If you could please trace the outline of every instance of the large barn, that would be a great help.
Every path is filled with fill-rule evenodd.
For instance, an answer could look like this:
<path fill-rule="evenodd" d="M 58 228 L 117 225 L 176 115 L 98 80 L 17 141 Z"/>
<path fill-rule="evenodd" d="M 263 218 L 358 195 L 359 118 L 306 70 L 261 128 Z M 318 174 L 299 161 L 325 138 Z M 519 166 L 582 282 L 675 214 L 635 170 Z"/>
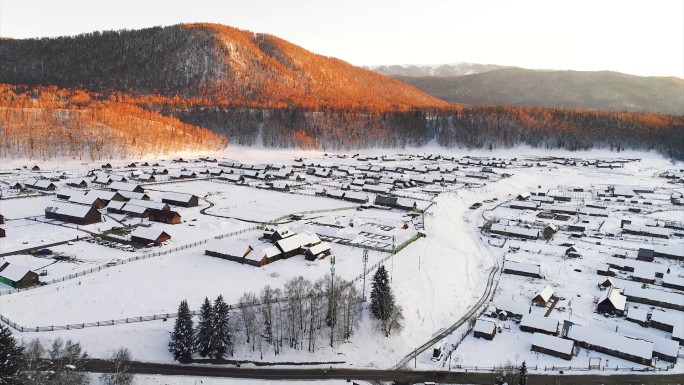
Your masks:
<path fill-rule="evenodd" d="M 102 218 L 100 212 L 92 206 L 88 206 L 77 204 L 57 202 L 53 202 L 50 206 L 45 209 L 45 215 L 47 219 L 59 220 L 64 222 L 73 223 L 81 225 L 86 225 L 101 222 Z"/>
<path fill-rule="evenodd" d="M 198 197 L 192 194 L 188 194 L 175 192 L 168 192 L 168 191 L 163 194 L 162 198 L 162 202 L 170 205 L 186 207 L 195 207 L 199 205 L 199 201 Z"/>

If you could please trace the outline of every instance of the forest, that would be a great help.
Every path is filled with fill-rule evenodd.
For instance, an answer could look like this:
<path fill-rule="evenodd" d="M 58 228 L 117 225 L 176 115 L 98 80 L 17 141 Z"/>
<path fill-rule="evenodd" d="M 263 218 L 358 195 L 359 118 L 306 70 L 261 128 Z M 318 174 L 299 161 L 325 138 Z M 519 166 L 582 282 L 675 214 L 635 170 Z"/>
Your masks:
<path fill-rule="evenodd" d="M 28 89 L 24 87 L 0 85 L 0 157 L 27 157 L 33 159 L 49 159 L 64 156 L 80 159 L 90 159 L 140 157 L 149 154 L 169 154 L 181 151 L 210 151 L 225 148 L 228 140 L 205 129 L 184 123 L 173 117 L 160 114 L 131 104 L 94 98 L 98 96 L 82 91 L 59 90 L 55 87 Z"/>

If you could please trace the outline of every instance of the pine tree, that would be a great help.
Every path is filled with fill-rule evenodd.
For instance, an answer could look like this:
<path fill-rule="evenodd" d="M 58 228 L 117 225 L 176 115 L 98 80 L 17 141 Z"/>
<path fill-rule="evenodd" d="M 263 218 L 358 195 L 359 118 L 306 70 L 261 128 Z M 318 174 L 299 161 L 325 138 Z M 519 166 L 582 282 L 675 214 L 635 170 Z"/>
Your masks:
<path fill-rule="evenodd" d="M 175 360 L 185 359 L 190 358 L 193 351 L 194 340 L 193 342 L 194 335 L 192 315 L 189 308 L 187 301 L 183 300 L 179 305 L 178 316 L 176 319 L 173 332 L 171 334 L 171 340 L 169 344 L 169 349 L 173 354 Z"/>
<path fill-rule="evenodd" d="M 528 379 L 526 363 L 524 360 L 519 371 L 519 385 L 527 385 L 528 383 Z"/>
<path fill-rule="evenodd" d="M 18 381 L 24 364 L 23 355 L 23 347 L 19 346 L 16 340 L 9 329 L 1 325 L 0 326 L 0 383 L 5 384 L 12 384 Z"/>
<path fill-rule="evenodd" d="M 205 300 L 200 309 L 199 320 L 195 336 L 195 351 L 199 353 L 203 357 L 205 357 L 211 353 L 212 341 L 212 333 L 213 311 L 211 303 L 206 297 Z"/>
<path fill-rule="evenodd" d="M 378 319 L 386 319 L 394 304 L 387 272 L 384 265 L 380 265 L 373 277 L 372 288 L 370 298 L 371 296 L 371 311 L 374 317 Z"/>
<path fill-rule="evenodd" d="M 386 336 L 390 335 L 392 331 L 401 331 L 403 327 L 403 320 L 402 307 L 395 305 L 394 295 L 391 290 L 386 269 L 381 265 L 374 275 L 372 284 L 371 297 L 371 311 L 377 322 L 377 327 L 384 332 Z"/>
<path fill-rule="evenodd" d="M 232 337 L 229 322 L 229 307 L 225 302 L 222 296 L 220 294 L 214 304 L 212 317 L 212 334 L 210 354 L 214 359 L 222 359 L 227 352 L 232 342 Z"/>

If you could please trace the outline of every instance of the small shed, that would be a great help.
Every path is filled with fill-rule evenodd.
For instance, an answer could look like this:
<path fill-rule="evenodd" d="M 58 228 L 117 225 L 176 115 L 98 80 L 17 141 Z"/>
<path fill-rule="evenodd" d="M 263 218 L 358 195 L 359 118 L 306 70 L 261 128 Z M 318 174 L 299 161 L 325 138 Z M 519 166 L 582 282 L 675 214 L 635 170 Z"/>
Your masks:
<path fill-rule="evenodd" d="M 639 260 L 650 262 L 654 261 L 654 250 L 645 248 L 639 248 L 637 258 Z"/>
<path fill-rule="evenodd" d="M 10 264 L 9 262 L 5 262 L 0 268 L 0 283 L 16 288 L 25 288 L 37 284 L 39 280 L 38 274 L 30 270 L 29 268 L 15 264 Z"/>
<path fill-rule="evenodd" d="M 532 299 L 532 303 L 537 306 L 544 307 L 546 306 L 551 299 L 554 293 L 554 291 L 552 287 L 547 285 L 542 291 L 541 291 Z"/>
<path fill-rule="evenodd" d="M 331 249 L 330 245 L 326 242 L 319 243 L 321 244 L 313 246 L 306 250 L 305 255 L 305 259 L 311 261 L 315 260 L 322 256 L 326 256 L 331 254 Z"/>
<path fill-rule="evenodd" d="M 475 338 L 483 338 L 487 340 L 492 340 L 496 334 L 496 324 L 489 320 L 477 319 L 473 329 L 473 333 Z"/>
<path fill-rule="evenodd" d="M 6 234 L 5 229 L 1 228 L 0 229 L 0 238 L 2 238 L 6 237 Z"/>
<path fill-rule="evenodd" d="M 548 239 L 552 238 L 554 234 L 558 231 L 558 227 L 556 225 L 550 224 L 544 228 L 543 233 L 545 238 Z"/>
<path fill-rule="evenodd" d="M 599 313 L 610 314 L 614 314 L 621 315 L 625 312 L 627 298 L 621 294 L 619 292 L 614 286 L 610 286 L 599 299 L 597 306 L 597 310 Z"/>
<path fill-rule="evenodd" d="M 4 224 L 5 223 L 4 218 L 4 217 L 1 213 L 0 216 L 0 224 Z"/>
<path fill-rule="evenodd" d="M 171 239 L 171 236 L 162 230 L 157 228 L 151 227 L 137 227 L 131 234 L 131 242 L 142 244 L 154 244 L 156 245 L 167 240 Z"/>

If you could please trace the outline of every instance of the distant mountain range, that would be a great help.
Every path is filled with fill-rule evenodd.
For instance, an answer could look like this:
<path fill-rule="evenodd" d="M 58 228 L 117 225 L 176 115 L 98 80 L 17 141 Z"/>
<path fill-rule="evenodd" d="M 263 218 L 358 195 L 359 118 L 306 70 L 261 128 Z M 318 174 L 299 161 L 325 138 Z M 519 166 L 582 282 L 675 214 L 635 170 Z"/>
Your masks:
<path fill-rule="evenodd" d="M 481 106 L 490 105 L 533 106 L 587 110 L 630 111 L 684 115 L 684 80 L 676 77 L 644 77 L 609 71 L 592 72 L 588 71 L 533 70 L 514 67 L 460 63 L 459 64 L 422 66 L 374 66 L 372 70 L 392 76 L 446 102 Z M 454 75 L 443 75 L 449 73 Z"/>
<path fill-rule="evenodd" d="M 392 76 L 429 77 L 444 77 L 459 76 L 475 74 L 506 68 L 513 68 L 505 66 L 489 64 L 483 64 L 462 62 L 460 63 L 429 65 L 391 65 L 369 66 L 363 68 L 365 68 L 385 75 Z"/>

